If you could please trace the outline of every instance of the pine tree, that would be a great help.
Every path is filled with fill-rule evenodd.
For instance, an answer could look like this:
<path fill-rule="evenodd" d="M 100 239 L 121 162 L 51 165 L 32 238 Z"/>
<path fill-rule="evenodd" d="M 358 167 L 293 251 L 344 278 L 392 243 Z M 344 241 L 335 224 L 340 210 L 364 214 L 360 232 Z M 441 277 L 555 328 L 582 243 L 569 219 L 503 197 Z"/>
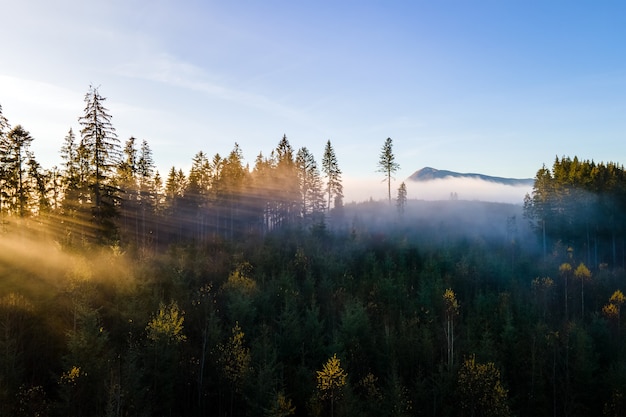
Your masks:
<path fill-rule="evenodd" d="M 4 212 L 8 210 L 7 199 L 7 194 L 6 189 L 7 185 L 6 172 L 2 159 L 0 159 L 0 215 L 4 215 Z M 10 129 L 10 125 L 6 117 L 2 113 L 2 107 L 0 104 L 0 153 L 5 153 L 8 149 L 7 136 Z"/>
<path fill-rule="evenodd" d="M 104 106 L 105 98 L 100 95 L 97 88 L 91 86 L 87 94 L 86 92 L 84 115 L 78 119 L 82 127 L 81 132 L 81 143 L 87 155 L 88 171 L 88 185 L 90 192 L 89 200 L 92 206 L 92 218 L 97 233 L 101 239 L 113 239 L 116 233 L 114 220 L 117 215 L 116 205 L 119 199 L 119 191 L 115 182 L 114 171 L 117 167 L 120 156 L 120 144 L 111 121 L 112 117 Z"/>
<path fill-rule="evenodd" d="M 378 164 L 379 167 L 378 172 L 381 172 L 385 174 L 385 179 L 388 185 L 388 198 L 390 204 L 391 202 L 391 180 L 395 178 L 393 178 L 393 174 L 399 169 L 400 165 L 395 162 L 395 156 L 393 153 L 393 144 L 391 138 L 387 138 L 382 148 Z"/>
<path fill-rule="evenodd" d="M 147 189 L 151 187 L 151 183 L 153 180 L 155 169 L 155 165 L 152 154 L 152 151 L 147 141 L 143 140 L 140 147 L 139 152 L 137 163 L 137 172 L 139 183 L 139 189 L 144 192 Z"/>
<path fill-rule="evenodd" d="M 86 180 L 87 176 L 86 152 L 84 146 L 76 142 L 76 137 L 71 127 L 64 139 L 60 152 L 62 162 L 60 175 L 61 193 L 61 199 L 60 203 L 66 244 L 72 244 L 73 232 L 81 230 L 83 226 L 83 221 L 78 221 L 79 217 L 85 217 L 84 211 L 87 205 L 88 193 Z"/>
<path fill-rule="evenodd" d="M 280 187 L 277 191 L 278 219 L 278 224 L 291 224 L 296 219 L 300 212 L 299 203 L 299 188 L 293 150 L 285 134 L 276 148 L 276 159 L 275 178 Z"/>
<path fill-rule="evenodd" d="M 8 133 L 10 129 L 10 125 L 7 118 L 3 115 L 2 107 L 0 104 L 0 139 L 4 138 Z"/>
<path fill-rule="evenodd" d="M 29 151 L 29 147 L 33 140 L 29 132 L 24 129 L 21 125 L 17 125 L 5 136 L 0 144 L 0 163 L 2 167 L 3 193 L 2 200 L 7 202 L 8 211 L 21 217 L 27 216 L 28 208 L 28 203 L 30 190 L 28 178 L 28 170 L 27 165 L 28 161 L 32 156 Z"/>
<path fill-rule="evenodd" d="M 130 137 L 125 143 L 120 162 L 117 167 L 117 183 L 123 196 L 120 200 L 120 209 L 122 228 L 128 235 L 132 234 L 133 237 L 127 236 L 130 241 L 134 240 L 139 247 L 139 222 L 138 218 L 139 192 L 137 185 L 137 159 L 136 138 Z"/>
<path fill-rule="evenodd" d="M 196 208 L 201 206 L 207 199 L 212 180 L 210 163 L 207 156 L 203 151 L 199 151 L 192 159 L 192 165 L 189 173 L 187 187 L 185 193 L 187 197 L 193 200 L 193 203 Z"/>
<path fill-rule="evenodd" d="M 327 211 L 330 211 L 331 199 L 335 196 L 334 201 L 341 201 L 343 198 L 343 188 L 341 180 L 341 176 L 342 172 L 339 168 L 336 156 L 330 140 L 328 140 L 326 144 L 322 162 L 322 170 L 327 180 L 326 188 L 326 192 L 328 196 L 327 207 Z"/>
<path fill-rule="evenodd" d="M 407 191 L 405 182 L 402 182 L 398 190 L 397 198 L 396 202 L 399 214 L 403 216 L 404 212 L 407 200 Z"/>
<path fill-rule="evenodd" d="M 221 159 L 219 166 L 220 169 L 213 182 L 216 195 L 216 199 L 222 216 L 223 223 L 220 227 L 232 238 L 238 222 L 242 220 L 242 214 L 241 205 L 248 178 L 248 174 L 247 170 L 243 165 L 243 155 L 239 146 L 236 142 L 233 149 L 226 158 Z"/>
<path fill-rule="evenodd" d="M 322 180 L 313 154 L 305 147 L 298 149 L 296 157 L 296 162 L 301 199 L 301 214 L 303 218 L 320 213 L 324 210 L 324 198 L 322 190 Z"/>
<path fill-rule="evenodd" d="M 60 151 L 62 161 L 62 167 L 64 194 L 65 195 L 64 204 L 70 205 L 78 203 L 78 191 L 81 186 L 80 166 L 78 145 L 76 142 L 76 138 L 72 128 L 71 127 L 64 139 L 64 143 Z"/>
<path fill-rule="evenodd" d="M 256 157 L 255 164 L 251 174 L 251 187 L 253 191 L 251 196 L 252 200 L 250 207 L 252 213 L 257 215 L 259 219 L 259 225 L 264 232 L 274 228 L 277 224 L 278 219 L 277 214 L 277 208 L 275 202 L 276 198 L 275 196 L 279 186 L 275 178 L 275 171 L 276 163 L 274 151 L 268 159 L 261 153 Z"/>
<path fill-rule="evenodd" d="M 51 206 L 49 196 L 51 184 L 51 174 L 48 170 L 43 170 L 41 166 L 31 154 L 28 159 L 28 171 L 29 189 L 32 193 L 33 202 L 31 210 L 39 216 L 49 213 Z"/>
<path fill-rule="evenodd" d="M 134 137 L 130 137 L 126 142 L 123 150 L 122 159 L 117 167 L 120 187 L 125 191 L 131 190 L 135 190 L 135 178 L 137 170 L 137 152 L 135 144 L 136 140 Z"/>
<path fill-rule="evenodd" d="M 152 152 L 147 141 L 143 140 L 139 150 L 136 168 L 137 172 L 138 201 L 139 200 L 141 215 L 141 231 L 144 250 L 147 244 L 149 218 L 156 213 L 156 207 L 158 203 L 158 195 L 159 191 L 156 184 L 157 177 L 155 175 L 155 166 L 152 155 Z"/>

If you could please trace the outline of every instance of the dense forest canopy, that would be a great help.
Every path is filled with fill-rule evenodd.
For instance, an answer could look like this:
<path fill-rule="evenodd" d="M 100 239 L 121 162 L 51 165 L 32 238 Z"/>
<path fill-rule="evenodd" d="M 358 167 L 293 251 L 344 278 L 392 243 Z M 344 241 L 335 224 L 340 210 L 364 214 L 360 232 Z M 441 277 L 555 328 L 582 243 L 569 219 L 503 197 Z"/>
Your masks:
<path fill-rule="evenodd" d="M 626 207 L 626 174 L 622 165 L 615 163 L 596 163 L 592 161 L 581 161 L 577 158 L 562 157 L 555 160 L 551 171 L 544 166 L 537 172 L 532 195 L 527 195 L 524 203 L 525 213 L 546 241 L 543 247 L 549 247 L 548 241 L 552 243 L 560 241 L 564 244 L 578 249 L 587 264 L 597 267 L 601 264 L 620 265 L 623 269 L 626 260 L 625 253 L 626 219 L 624 215 Z"/>
<path fill-rule="evenodd" d="M 344 205 L 340 163 L 329 140 L 320 167 L 306 147 L 294 150 L 285 135 L 267 155 L 259 154 L 253 167 L 245 166 L 237 143 L 227 155 L 195 153 L 188 173 L 173 167 L 161 178 L 147 141 L 119 141 L 103 97 L 92 87 L 87 94 L 79 133 L 70 129 L 60 148 L 62 167 L 44 169 L 30 150 L 33 139 L 23 125 L 13 126 L 0 115 L 0 415 L 47 416 L 194 416 L 347 416 L 384 416 L 623 415 L 626 409 L 626 360 L 621 311 L 624 299 L 626 179 L 621 165 L 557 157 L 552 170 L 542 167 L 523 206 L 472 201 L 419 201 L 409 197 L 403 182 L 394 203 L 372 201 Z M 381 154 L 387 186 L 394 169 L 390 138 Z"/>

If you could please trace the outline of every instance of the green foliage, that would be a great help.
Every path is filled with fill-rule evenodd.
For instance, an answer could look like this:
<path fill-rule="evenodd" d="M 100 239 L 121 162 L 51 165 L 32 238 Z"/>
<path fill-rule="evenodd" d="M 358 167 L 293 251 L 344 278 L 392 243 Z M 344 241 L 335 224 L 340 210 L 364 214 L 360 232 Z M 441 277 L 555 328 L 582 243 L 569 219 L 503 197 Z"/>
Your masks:
<path fill-rule="evenodd" d="M 536 174 L 532 195 L 527 196 L 524 209 L 525 215 L 542 235 L 544 242 L 544 249 L 548 246 L 547 239 L 554 243 L 560 240 L 584 251 L 587 265 L 597 266 L 605 262 L 617 263 L 617 254 L 614 237 L 623 235 L 626 231 L 626 222 L 621 214 L 626 207 L 626 173 L 621 165 L 612 162 L 606 163 L 597 163 L 593 161 L 581 161 L 577 157 L 571 158 L 555 158 L 552 170 L 542 167 Z"/>

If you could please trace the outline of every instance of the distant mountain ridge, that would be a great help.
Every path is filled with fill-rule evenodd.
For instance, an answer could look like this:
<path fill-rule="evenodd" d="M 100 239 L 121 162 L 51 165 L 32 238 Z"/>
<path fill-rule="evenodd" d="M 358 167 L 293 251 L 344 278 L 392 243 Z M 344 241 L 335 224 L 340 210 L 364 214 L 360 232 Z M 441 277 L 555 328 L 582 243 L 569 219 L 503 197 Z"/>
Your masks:
<path fill-rule="evenodd" d="M 534 186 L 534 179 L 530 178 L 522 179 L 497 177 L 474 173 L 461 173 L 445 170 L 440 170 L 429 167 L 424 167 L 411 175 L 408 179 L 409 180 L 417 182 L 426 182 L 439 179 L 452 178 L 462 178 L 475 179 L 503 185 L 514 186 Z"/>

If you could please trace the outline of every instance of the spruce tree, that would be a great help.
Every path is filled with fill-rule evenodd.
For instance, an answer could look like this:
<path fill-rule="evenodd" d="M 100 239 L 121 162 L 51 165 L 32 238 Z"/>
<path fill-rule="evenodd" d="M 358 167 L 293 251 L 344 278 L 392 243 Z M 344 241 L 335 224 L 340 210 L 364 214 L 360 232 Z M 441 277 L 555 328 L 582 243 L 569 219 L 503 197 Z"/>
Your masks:
<path fill-rule="evenodd" d="M 137 172 L 139 183 L 139 187 L 144 193 L 146 189 L 151 187 L 151 184 L 153 180 L 155 171 L 155 165 L 152 154 L 152 151 L 147 141 L 143 140 L 140 147 L 139 152 L 137 163 Z"/>
<path fill-rule="evenodd" d="M 10 129 L 10 125 L 7 118 L 3 115 L 2 108 L 1 104 L 0 106 L 0 140 L 1 140 L 6 137 Z"/>
<path fill-rule="evenodd" d="M 321 213 L 324 208 L 324 198 L 322 188 L 322 180 L 313 154 L 305 147 L 298 149 L 296 157 L 296 163 L 301 196 L 301 204 L 302 218 Z"/>
<path fill-rule="evenodd" d="M 105 98 L 101 96 L 97 88 L 91 86 L 87 94 L 86 92 L 84 115 L 78 119 L 82 127 L 81 132 L 81 144 L 86 153 L 88 166 L 88 176 L 87 181 L 90 193 L 89 198 L 92 209 L 91 218 L 94 224 L 98 238 L 108 240 L 115 238 L 116 229 L 114 221 L 118 214 L 116 208 L 119 197 L 119 190 L 116 185 L 114 171 L 118 165 L 121 154 L 119 140 L 111 121 L 112 116 L 108 113 L 108 109 L 104 107 Z"/>
<path fill-rule="evenodd" d="M 395 160 L 395 156 L 393 152 L 393 144 L 391 138 L 387 138 L 382 148 L 378 165 L 379 167 L 378 172 L 381 172 L 385 174 L 385 179 L 388 185 L 388 198 L 390 204 L 391 202 L 391 180 L 395 178 L 393 178 L 393 174 L 398 170 L 400 166 Z"/>
<path fill-rule="evenodd" d="M 326 193 L 328 197 L 327 206 L 327 211 L 330 211 L 331 200 L 333 200 L 333 195 L 335 203 L 343 200 L 343 188 L 341 180 L 341 175 L 342 173 L 339 167 L 335 153 L 330 140 L 328 140 L 325 149 L 322 161 L 322 170 L 327 180 L 326 189 Z"/>
<path fill-rule="evenodd" d="M 278 224 L 292 223 L 299 214 L 300 210 L 299 205 L 299 188 L 294 157 L 293 148 L 284 134 L 276 149 L 276 166 L 275 170 L 277 183 L 281 185 L 277 191 L 278 219 Z"/>
<path fill-rule="evenodd" d="M 399 214 L 403 216 L 406 205 L 407 199 L 407 191 L 405 182 L 402 182 L 399 188 L 398 189 L 397 200 L 396 202 Z"/>
<path fill-rule="evenodd" d="M 2 178 L 4 182 L 3 192 L 7 194 L 3 195 L 3 200 L 7 201 L 9 211 L 21 217 L 27 216 L 28 208 L 28 204 L 30 188 L 27 180 L 28 174 L 27 163 L 32 157 L 29 151 L 29 147 L 33 140 L 29 132 L 24 129 L 21 125 L 16 125 L 6 136 L 0 145 L 0 162 L 2 165 Z"/>

